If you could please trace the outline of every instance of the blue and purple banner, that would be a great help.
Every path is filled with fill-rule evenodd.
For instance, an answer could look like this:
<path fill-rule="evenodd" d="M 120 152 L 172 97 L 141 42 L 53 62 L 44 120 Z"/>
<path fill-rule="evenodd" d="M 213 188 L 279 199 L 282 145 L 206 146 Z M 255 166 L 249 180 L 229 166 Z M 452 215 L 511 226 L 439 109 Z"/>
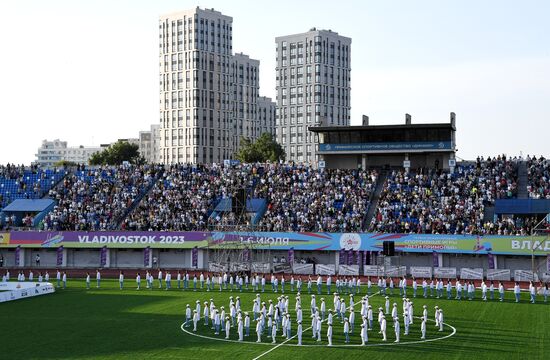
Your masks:
<path fill-rule="evenodd" d="M 192 267 L 198 267 L 198 248 L 195 246 L 192 250 Z M 247 256 L 248 258 L 248 253 Z"/>
<path fill-rule="evenodd" d="M 438 255 L 435 251 L 432 253 L 433 267 L 439 267 L 439 259 Z"/>
<path fill-rule="evenodd" d="M 65 247 L 61 246 L 57 248 L 57 252 L 56 265 L 58 266 L 62 266 L 63 264 L 64 252 L 64 248 Z"/>
<path fill-rule="evenodd" d="M 294 249 L 293 247 L 288 250 L 288 263 L 293 264 L 294 262 Z"/>
<path fill-rule="evenodd" d="M 487 255 L 488 261 L 488 269 L 495 269 L 494 258 L 492 253 L 488 253 Z"/>
<path fill-rule="evenodd" d="M 319 144 L 318 150 L 322 153 L 325 152 L 329 153 L 334 152 L 378 152 L 383 151 L 385 152 L 420 151 L 430 150 L 435 151 L 450 150 L 452 149 L 452 145 L 451 141 L 440 141 L 438 142 L 391 142 L 369 143 L 329 143 Z"/>
<path fill-rule="evenodd" d="M 128 248 L 143 249 L 147 247 L 169 249 L 200 249 L 232 246 L 236 249 L 250 246 L 259 249 L 311 251 L 360 251 L 381 252 L 383 241 L 387 240 L 394 241 L 396 251 L 415 253 L 445 253 L 478 254 L 487 255 L 489 252 L 496 255 L 531 255 L 533 248 L 535 255 L 546 256 L 550 251 L 550 241 L 544 236 L 490 236 L 480 237 L 473 235 L 384 234 L 376 233 L 289 233 L 267 232 L 144 232 L 115 231 L 95 232 L 51 232 L 29 231 L 0 232 L 1 237 L 0 248 L 57 248 L 61 246 L 65 248 Z M 346 264 L 350 255 L 344 252 L 340 254 L 341 264 Z"/>
<path fill-rule="evenodd" d="M 108 252 L 107 246 L 103 246 L 101 249 L 100 254 L 100 265 L 101 267 L 105 267 L 107 262 L 107 250 Z"/>
<path fill-rule="evenodd" d="M 344 249 L 340 249 L 339 254 L 339 264 L 345 265 L 346 263 L 346 250 Z"/>
<path fill-rule="evenodd" d="M 354 257 L 353 254 L 353 250 L 347 250 L 347 265 L 353 265 L 353 261 Z"/>
<path fill-rule="evenodd" d="M 143 253 L 144 259 L 144 265 L 145 267 L 149 267 L 150 265 L 150 255 L 151 249 L 149 246 L 145 248 Z"/>
<path fill-rule="evenodd" d="M 16 267 L 19 266 L 20 266 L 20 259 L 21 247 L 20 245 L 16 247 L 15 252 L 15 257 L 14 262 Z"/>

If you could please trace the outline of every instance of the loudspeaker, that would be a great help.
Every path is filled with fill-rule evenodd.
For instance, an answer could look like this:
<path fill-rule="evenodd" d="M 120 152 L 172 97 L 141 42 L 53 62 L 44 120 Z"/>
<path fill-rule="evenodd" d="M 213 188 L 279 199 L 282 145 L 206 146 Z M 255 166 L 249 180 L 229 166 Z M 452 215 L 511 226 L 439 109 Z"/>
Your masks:
<path fill-rule="evenodd" d="M 232 201 L 232 211 L 236 214 L 240 214 L 246 211 L 246 190 L 244 189 L 238 189 L 235 193 L 233 198 Z"/>
<path fill-rule="evenodd" d="M 383 255 L 388 256 L 394 256 L 395 254 L 395 245 L 393 241 L 383 241 Z"/>

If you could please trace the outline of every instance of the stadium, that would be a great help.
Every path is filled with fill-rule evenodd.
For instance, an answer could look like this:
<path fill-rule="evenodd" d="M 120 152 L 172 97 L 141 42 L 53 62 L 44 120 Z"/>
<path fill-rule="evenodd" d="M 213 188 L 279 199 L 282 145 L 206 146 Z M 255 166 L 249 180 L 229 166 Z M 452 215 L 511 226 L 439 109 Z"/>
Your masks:
<path fill-rule="evenodd" d="M 275 100 L 259 95 L 259 60 L 233 50 L 233 18 L 213 9 L 197 8 L 160 15 L 153 56 L 160 80 L 159 99 L 154 99 L 156 123 L 138 136 L 95 147 L 68 147 L 66 141 L 43 141 L 31 165 L 4 161 L 29 147 L 22 139 L 41 128 L 30 124 L 13 152 L 0 149 L 0 359 L 347 359 L 547 359 L 550 342 L 550 160 L 543 155 L 510 155 L 494 145 L 496 155 L 481 155 L 488 146 L 471 140 L 471 112 L 460 119 L 451 111 L 447 121 L 413 122 L 411 114 L 392 124 L 373 124 L 365 114 L 352 125 L 350 119 L 350 39 L 332 30 L 313 28 L 304 33 L 276 37 Z M 484 135 L 484 142 L 499 141 L 503 148 L 525 149 L 499 139 L 507 130 L 499 129 L 494 137 Z M 458 149 L 459 140 L 481 154 L 465 159 L 472 149 Z M 128 25 L 122 16 L 116 16 L 116 28 Z M 346 19 L 357 23 L 359 11 Z M 49 129 L 59 126 L 52 120 Z"/>
<path fill-rule="evenodd" d="M 549 163 L 543 158 L 518 159 L 500 156 L 471 162 L 457 162 L 455 169 L 376 167 L 365 169 L 329 169 L 293 164 L 175 165 L 131 165 L 50 169 L 6 165 L 0 169 L 3 206 L 1 253 L 3 284 L 31 281 L 49 282 L 55 294 L 2 304 L 5 323 L 27 323 L 38 334 L 61 340 L 63 346 L 49 346 L 50 357 L 61 358 L 66 351 L 76 358 L 126 358 L 138 351 L 140 356 L 176 357 L 183 351 L 193 357 L 280 358 L 291 351 L 298 356 L 325 355 L 328 314 L 334 309 L 332 351 L 335 356 L 377 356 L 437 358 L 448 346 L 472 353 L 483 352 L 490 357 L 502 356 L 503 344 L 519 342 L 518 335 L 539 343 L 521 351 L 536 359 L 546 347 L 548 312 L 549 248 L 548 225 Z M 228 315 L 229 337 L 217 334 L 199 312 L 197 331 L 193 331 L 185 306 L 197 311 L 196 304 Z M 369 321 L 368 304 L 377 315 L 379 306 L 389 319 L 386 342 L 378 333 L 379 323 L 369 326 L 366 347 L 377 351 L 362 350 L 361 317 Z M 13 358 L 25 358 L 35 345 L 25 345 L 24 327 L 11 327 L 9 338 L 23 340 L 6 342 L 3 350 Z M 255 309 L 256 296 L 265 304 L 288 296 L 287 308 L 276 310 L 291 316 L 290 336 L 283 338 L 282 324 L 271 306 Z M 397 322 L 410 312 L 413 323 L 397 344 L 388 304 L 398 304 Z M 258 343 L 254 318 L 263 313 L 280 330 L 272 345 L 271 325 L 262 327 L 263 342 Z M 303 344 L 298 346 L 295 308 L 298 297 L 303 305 Z M 245 311 L 252 319 L 252 333 L 239 341 L 237 321 L 244 323 Z M 343 318 L 356 313 L 349 343 L 345 340 Z M 434 327 L 436 306 L 446 313 L 441 328 Z M 312 334 L 317 325 L 310 322 L 312 312 L 321 313 L 320 332 Z M 424 308 L 429 316 L 426 320 L 427 335 L 422 336 L 420 325 Z M 145 339 L 161 349 L 135 347 Z M 240 313 L 228 314 L 238 298 Z M 97 344 L 97 332 L 112 339 Z M 21 297 L 32 296 L 31 289 L 20 289 Z M 339 303 L 354 305 L 341 313 Z M 518 348 L 510 346 L 505 351 L 517 355 Z"/>

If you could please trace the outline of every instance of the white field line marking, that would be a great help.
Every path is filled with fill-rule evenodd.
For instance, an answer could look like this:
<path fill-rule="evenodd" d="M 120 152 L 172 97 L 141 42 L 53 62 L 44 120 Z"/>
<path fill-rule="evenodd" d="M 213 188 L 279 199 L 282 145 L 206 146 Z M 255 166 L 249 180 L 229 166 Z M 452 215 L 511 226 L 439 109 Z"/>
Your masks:
<path fill-rule="evenodd" d="M 359 344 L 335 345 L 334 344 L 330 347 L 335 348 L 360 347 L 394 346 L 399 346 L 413 344 L 427 343 L 446 339 L 455 335 L 457 331 L 455 327 L 447 323 L 442 323 L 446 326 L 452 328 L 452 333 L 442 337 L 422 340 L 401 342 L 399 343 L 390 342 L 382 343 L 374 343 L 363 345 Z M 185 333 L 193 336 L 205 339 L 217 341 L 221 341 L 233 343 L 260 345 L 270 346 L 270 343 L 258 343 L 254 341 L 240 341 L 206 336 L 194 333 L 184 328 L 186 323 L 181 324 L 181 330 Z M 317 345 L 305 344 L 301 345 L 293 344 L 287 344 L 287 342 L 298 336 L 296 335 L 275 346 L 266 352 L 253 359 L 258 359 L 281 346 L 306 347 L 312 347 L 329 346 L 325 345 Z M 312 329 L 310 327 L 302 331 L 304 333 Z M 369 298 L 378 294 L 381 292 L 377 292 L 369 296 Z M 431 319 L 427 319 L 429 322 L 436 322 Z M 418 319 L 422 318 L 418 316 L 414 317 Z"/>
<path fill-rule="evenodd" d="M 380 343 L 368 343 L 364 345 L 358 344 L 352 344 L 342 345 L 334 344 L 330 347 L 335 348 L 358 347 L 394 346 L 398 346 L 410 344 L 417 344 L 437 341 L 446 339 L 455 335 L 457 331 L 455 327 L 445 322 L 444 325 L 452 329 L 452 333 L 440 338 L 436 338 L 414 341 L 409 341 L 397 343 L 392 342 Z M 254 341 L 243 341 L 231 340 L 223 338 L 218 338 L 201 335 L 190 331 L 184 328 L 185 322 L 181 326 L 181 330 L 187 334 L 197 337 L 210 340 L 227 342 L 243 344 L 262 345 L 268 346 L 273 344 L 269 343 L 258 343 Z M 278 344 L 277 347 L 283 345 L 287 346 L 300 347 L 314 347 L 329 346 L 327 345 L 317 345 L 305 344 L 301 345 L 293 344 Z M 427 319 L 431 322 L 435 322 L 433 319 Z M 308 329 L 302 332 L 304 332 L 311 329 L 311 327 Z M 416 318 L 421 319 L 421 317 L 415 317 Z"/>

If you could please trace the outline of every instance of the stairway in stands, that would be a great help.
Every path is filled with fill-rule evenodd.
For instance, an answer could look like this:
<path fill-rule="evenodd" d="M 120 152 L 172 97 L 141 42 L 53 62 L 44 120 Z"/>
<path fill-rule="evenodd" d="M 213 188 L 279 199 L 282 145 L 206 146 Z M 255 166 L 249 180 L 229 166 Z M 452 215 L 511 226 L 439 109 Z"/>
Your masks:
<path fill-rule="evenodd" d="M 110 227 L 110 230 L 120 230 L 124 221 L 137 207 L 147 194 L 151 191 L 158 181 L 162 181 L 164 173 L 164 168 L 156 172 L 155 176 L 149 185 L 142 191 L 138 194 L 131 204 L 118 219 L 115 219 L 113 223 Z"/>
<path fill-rule="evenodd" d="M 491 222 L 491 223 L 494 222 L 495 210 L 495 206 L 485 206 L 484 211 L 483 221 L 484 223 Z"/>
<path fill-rule="evenodd" d="M 527 199 L 528 197 L 527 185 L 528 185 L 527 165 L 527 161 L 520 161 L 518 164 L 518 199 Z"/>
<path fill-rule="evenodd" d="M 374 216 L 375 216 L 377 207 L 378 207 L 378 203 L 380 199 L 380 195 L 383 189 L 386 180 L 388 176 L 387 170 L 380 170 L 375 190 L 370 201 L 369 207 L 364 219 L 365 229 L 367 231 Z"/>

